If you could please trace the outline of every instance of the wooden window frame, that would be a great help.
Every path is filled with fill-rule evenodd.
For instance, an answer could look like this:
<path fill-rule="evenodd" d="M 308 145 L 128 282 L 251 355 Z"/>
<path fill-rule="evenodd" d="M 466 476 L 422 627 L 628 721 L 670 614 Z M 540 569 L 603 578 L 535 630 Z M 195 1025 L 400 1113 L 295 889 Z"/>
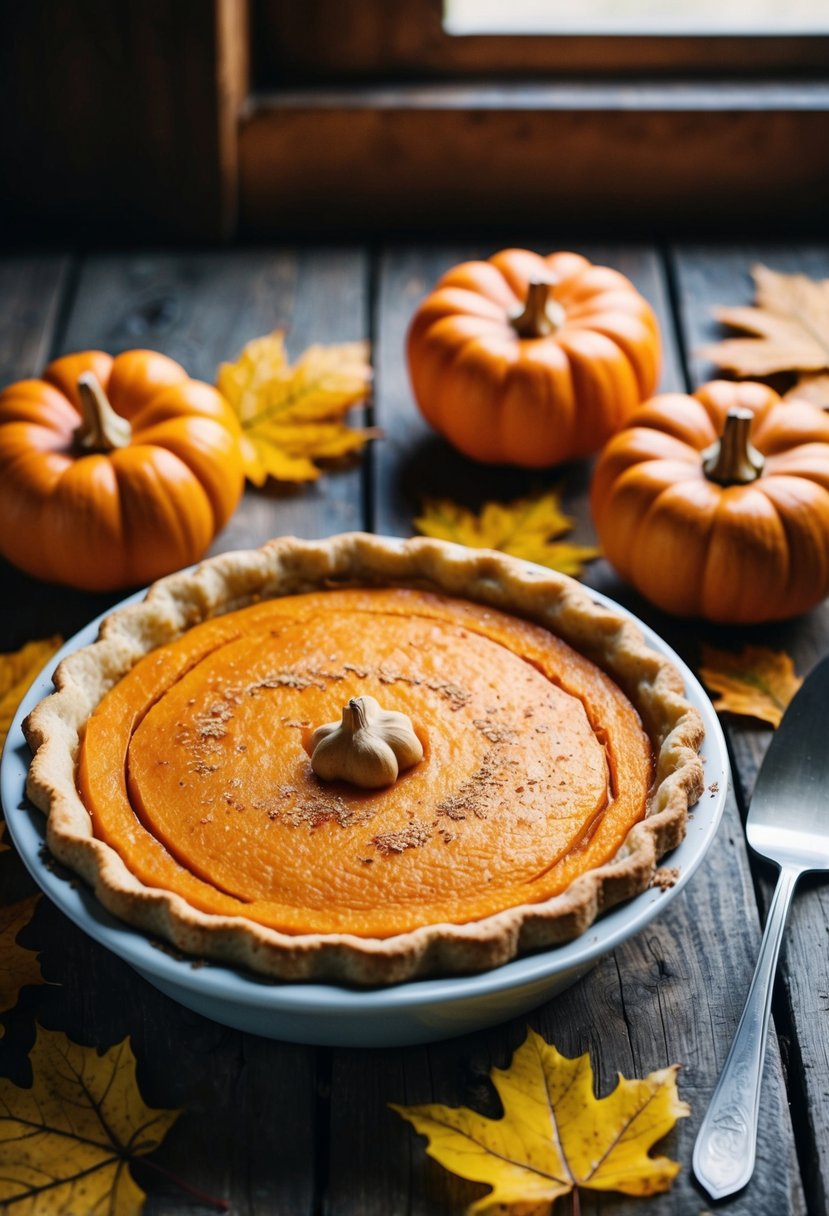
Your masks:
<path fill-rule="evenodd" d="M 252 12 L 253 90 L 239 129 L 240 213 L 243 228 L 252 233 L 485 232 L 493 228 L 586 230 L 641 235 L 819 229 L 829 203 L 829 38 L 789 36 L 454 36 L 444 30 L 441 0 L 255 0 Z"/>
<path fill-rule="evenodd" d="M 517 78 L 553 72 L 557 78 L 583 75 L 743 77 L 772 73 L 785 76 L 826 75 L 829 68 L 829 36 L 780 33 L 741 35 L 700 34 L 672 35 L 612 34 L 452 35 L 444 28 L 442 0 L 256 0 L 253 7 L 254 81 L 259 90 L 280 86 L 378 79 L 434 79 L 482 77 Z"/>

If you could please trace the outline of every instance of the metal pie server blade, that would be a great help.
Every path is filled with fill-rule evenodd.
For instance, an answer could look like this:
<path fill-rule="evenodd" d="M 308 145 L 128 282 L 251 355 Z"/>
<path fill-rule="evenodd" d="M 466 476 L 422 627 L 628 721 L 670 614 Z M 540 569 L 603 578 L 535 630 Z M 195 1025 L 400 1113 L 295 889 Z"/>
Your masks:
<path fill-rule="evenodd" d="M 829 870 L 829 655 L 816 666 L 790 704 L 772 740 L 758 776 L 745 827 L 752 849 L 780 866 L 780 874 L 768 914 L 757 965 L 737 1033 L 696 1140 L 692 1163 L 695 1175 L 713 1200 L 738 1192 L 749 1180 L 754 1170 L 762 1070 L 768 1031 L 773 981 L 787 915 L 798 878 L 809 870 Z"/>

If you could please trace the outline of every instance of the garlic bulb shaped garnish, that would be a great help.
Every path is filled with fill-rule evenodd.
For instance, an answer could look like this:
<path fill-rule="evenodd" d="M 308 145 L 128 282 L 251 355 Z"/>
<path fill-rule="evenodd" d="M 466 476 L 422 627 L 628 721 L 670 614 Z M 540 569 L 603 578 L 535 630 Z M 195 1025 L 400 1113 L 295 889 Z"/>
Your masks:
<path fill-rule="evenodd" d="M 316 775 L 325 781 L 342 780 L 366 789 L 381 788 L 395 783 L 400 771 L 416 764 L 423 758 L 423 748 L 408 717 L 401 712 L 384 710 L 373 696 L 361 696 L 350 700 L 343 708 L 341 721 L 322 725 L 314 731 L 310 741 L 311 764 Z"/>

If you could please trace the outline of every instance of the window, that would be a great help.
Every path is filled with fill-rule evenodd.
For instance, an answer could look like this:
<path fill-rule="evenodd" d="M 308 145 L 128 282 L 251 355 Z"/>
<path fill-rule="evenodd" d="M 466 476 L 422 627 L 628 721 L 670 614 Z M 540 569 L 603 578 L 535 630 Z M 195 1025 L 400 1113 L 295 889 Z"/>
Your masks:
<path fill-rule="evenodd" d="M 829 9 L 824 0 L 788 0 L 784 5 L 778 0 L 694 0 L 693 4 L 678 6 L 674 0 L 508 0 L 444 0 L 444 28 L 449 35 L 496 35 L 614 34 L 619 36 L 654 35 L 746 35 L 813 34 L 829 32 Z"/>

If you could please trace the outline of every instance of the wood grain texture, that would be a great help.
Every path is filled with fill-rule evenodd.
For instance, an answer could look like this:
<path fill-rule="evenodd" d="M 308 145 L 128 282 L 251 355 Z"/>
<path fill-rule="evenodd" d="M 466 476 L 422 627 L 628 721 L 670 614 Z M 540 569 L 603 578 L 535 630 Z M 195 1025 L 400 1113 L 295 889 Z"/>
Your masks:
<path fill-rule="evenodd" d="M 388 86 L 285 93 L 253 98 L 242 119 L 239 133 L 240 219 L 243 230 L 263 234 L 289 230 L 309 233 L 332 222 L 331 199 L 335 199 L 338 231 L 463 233 L 521 225 L 548 226 L 553 215 L 558 225 L 645 234 L 676 233 L 679 225 L 698 233 L 718 225 L 782 227 L 822 216 L 827 202 L 829 91 L 824 85 L 754 83 L 723 85 L 568 83 Z"/>
<path fill-rule="evenodd" d="M 72 263 L 68 255 L 36 255 L 0 258 L 0 387 L 17 380 L 38 375 L 50 357 L 70 286 Z M 31 580 L 0 557 L 0 634 L 3 640 L 0 650 L 15 649 L 31 638 L 59 632 L 61 612 L 42 593 L 43 585 Z M 85 599 L 78 607 L 76 618 L 79 623 L 95 614 Z"/>
<path fill-rule="evenodd" d="M 0 258 L 0 386 L 37 374 L 49 357 L 62 308 L 65 303 L 72 259 L 66 254 L 31 255 Z M 0 652 L 16 649 L 32 637 L 51 632 L 53 627 L 39 628 L 37 608 L 22 597 L 17 570 L 0 558 Z M 33 1040 L 32 1012 L 35 989 L 28 988 L 16 1009 L 4 1015 L 5 1036 L 0 1037 L 0 1075 L 9 1076 L 19 1084 L 28 1083 L 29 1072 L 26 1056 Z M 34 893 L 36 888 L 14 850 L 0 853 L 0 903 L 12 904 Z M 23 937 L 21 942 L 34 950 L 38 941 Z M 39 922 L 46 901 L 41 900 L 36 916 Z M 51 910 L 47 907 L 45 913 L 48 920 Z"/>
<path fill-rule="evenodd" d="M 759 941 L 759 923 L 740 819 L 733 796 L 729 796 L 724 823 L 707 861 L 680 898 L 638 936 L 601 961 L 581 982 L 530 1016 L 530 1023 L 567 1055 L 590 1049 L 601 1094 L 613 1088 L 617 1071 L 632 1077 L 679 1061 L 681 1093 L 692 1103 L 693 1115 L 668 1136 L 667 1151 L 685 1165 L 672 1193 L 647 1201 L 655 1216 L 703 1212 L 707 1202 L 691 1178 L 689 1164 L 694 1139 L 741 1013 Z M 497 1116 L 498 1105 L 487 1077 L 493 1063 L 503 1067 L 524 1035 L 523 1018 L 498 1029 L 423 1048 L 373 1053 L 334 1051 L 332 1078 L 332 1123 L 328 1210 L 338 1216 L 390 1216 L 405 1213 L 432 1216 L 460 1209 L 485 1192 L 445 1173 L 425 1156 L 422 1142 L 384 1110 L 387 1102 L 465 1104 Z M 584 541 L 593 537 L 586 504 L 587 469 L 575 465 L 541 474 L 472 465 L 431 434 L 414 406 L 401 353 L 407 325 L 415 306 L 441 273 L 457 262 L 485 251 L 476 247 L 391 248 L 379 257 L 375 320 L 377 357 L 376 416 L 389 437 L 373 451 L 377 530 L 408 534 L 418 500 L 425 495 L 446 495 L 478 507 L 485 498 L 506 498 L 537 485 L 567 484 L 566 507 L 580 519 L 578 533 Z M 776 1216 L 805 1210 L 777 1042 L 769 1047 L 758 1172 L 748 1188 L 728 1203 L 727 1210 L 745 1216 Z M 663 266 L 654 250 L 605 246 L 580 250 L 627 273 L 657 308 L 666 346 L 663 388 L 681 387 L 682 377 Z M 666 621 L 624 590 L 602 561 L 591 576 L 595 584 L 616 591 L 658 631 Z M 584 1194 L 582 1213 L 623 1213 L 631 1210 L 631 1202 L 618 1197 Z M 674 627 L 672 641 L 693 652 L 690 631 Z"/>
<path fill-rule="evenodd" d="M 777 1005 L 780 1031 L 790 1040 L 789 1080 L 793 1110 L 802 1130 L 801 1156 L 810 1211 L 825 1212 L 829 1206 L 829 1041 L 825 1032 L 829 976 L 829 959 L 826 948 L 829 923 L 829 900 L 825 883 L 806 878 L 799 889 L 783 946 L 783 993 Z M 721 373 L 698 353 L 703 346 L 724 336 L 724 329 L 710 316 L 714 305 L 748 304 L 754 298 L 749 269 L 758 262 L 785 273 L 804 273 L 815 278 L 829 278 L 829 246 L 746 245 L 724 249 L 714 246 L 679 247 L 675 254 L 676 277 L 693 381 L 698 384 Z M 734 650 L 749 642 L 789 651 L 800 674 L 806 674 L 829 649 L 829 602 L 825 601 L 805 616 L 783 623 L 739 629 L 707 629 L 703 635 L 713 644 Z M 771 738 L 771 730 L 751 720 L 730 716 L 725 724 L 737 767 L 742 807 L 747 807 L 760 765 Z M 761 901 L 767 907 L 773 883 L 774 868 L 755 859 Z"/>
<path fill-rule="evenodd" d="M 3 305 L 0 315 L 0 388 L 15 380 L 38 374 L 49 358 L 62 304 L 65 298 L 71 269 L 71 258 L 66 254 L 33 254 L 0 258 L 0 299 Z"/>

